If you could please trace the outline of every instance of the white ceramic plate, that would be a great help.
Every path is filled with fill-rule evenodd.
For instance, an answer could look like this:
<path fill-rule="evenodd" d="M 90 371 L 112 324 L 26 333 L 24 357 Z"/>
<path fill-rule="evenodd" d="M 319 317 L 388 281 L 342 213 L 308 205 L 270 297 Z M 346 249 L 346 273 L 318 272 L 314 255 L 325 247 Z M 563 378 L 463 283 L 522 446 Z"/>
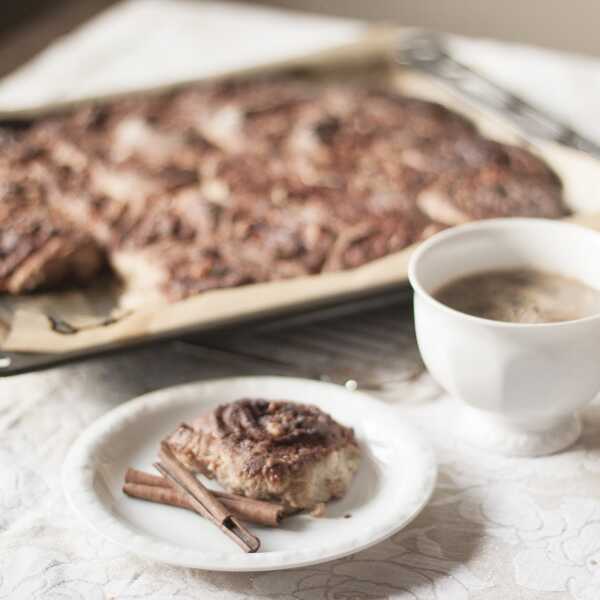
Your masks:
<path fill-rule="evenodd" d="M 70 450 L 63 468 L 63 485 L 68 500 L 76 512 L 97 532 L 138 555 L 175 565 L 225 571 L 256 571 L 293 568 L 335 559 L 363 549 L 388 537 L 410 522 L 428 501 L 435 483 L 436 467 L 433 453 L 427 444 L 403 423 L 394 410 L 373 398 L 335 385 L 300 379 L 277 377 L 242 377 L 208 381 L 170 388 L 141 396 L 106 414 L 85 431 Z M 290 518 L 278 529 L 251 526 L 262 542 L 260 552 L 246 555 L 210 523 L 191 512 L 129 498 L 121 490 L 125 471 L 129 465 L 152 472 L 159 440 L 180 422 L 217 406 L 243 397 L 257 397 L 307 402 L 318 406 L 343 424 L 353 427 L 363 452 L 362 464 L 346 496 L 341 500 L 329 503 L 323 519 L 301 514 Z"/>

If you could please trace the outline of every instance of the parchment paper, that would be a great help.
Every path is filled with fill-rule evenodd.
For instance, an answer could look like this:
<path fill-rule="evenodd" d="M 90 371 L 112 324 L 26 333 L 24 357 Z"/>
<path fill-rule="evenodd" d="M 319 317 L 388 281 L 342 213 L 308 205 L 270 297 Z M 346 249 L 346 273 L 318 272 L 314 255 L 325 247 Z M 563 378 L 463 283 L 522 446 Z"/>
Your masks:
<path fill-rule="evenodd" d="M 290 308 L 298 308 L 406 283 L 408 260 L 414 247 L 409 248 L 352 270 L 207 292 L 176 303 L 154 302 L 131 310 L 120 307 L 118 287 L 109 283 L 102 283 L 90 289 L 24 297 L 0 297 L 0 348 L 5 351 L 60 353 L 74 352 L 142 338 L 236 323 Z M 437 81 L 427 76 L 397 68 L 392 69 L 389 57 L 399 35 L 409 35 L 408 31 L 377 27 L 357 43 L 302 59 L 223 74 L 218 77 L 270 72 L 297 67 L 310 70 L 315 76 L 356 78 L 367 76 L 380 78 L 394 88 L 408 94 L 438 101 L 464 114 L 476 123 L 485 135 L 499 141 L 527 145 L 545 159 L 563 180 L 566 204 L 579 215 L 571 219 L 600 230 L 600 216 L 589 213 L 600 212 L 600 162 L 579 152 L 547 142 L 533 142 L 499 117 L 476 108 L 447 90 Z M 35 116 L 67 106 L 63 104 L 43 107 L 38 110 L 0 115 L 0 117 Z M 163 87 L 145 91 L 150 93 L 167 89 Z"/>

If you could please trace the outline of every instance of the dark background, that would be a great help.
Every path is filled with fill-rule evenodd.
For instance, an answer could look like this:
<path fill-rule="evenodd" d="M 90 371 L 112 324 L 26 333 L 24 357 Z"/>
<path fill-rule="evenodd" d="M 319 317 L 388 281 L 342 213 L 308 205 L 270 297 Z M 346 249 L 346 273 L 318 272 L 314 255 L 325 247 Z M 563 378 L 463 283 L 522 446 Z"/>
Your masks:
<path fill-rule="evenodd" d="M 600 56 L 600 36 L 597 31 L 600 20 L 600 3 L 595 0 L 354 0 L 257 0 L 255 3 L 328 14 L 379 20 L 393 20 L 404 25 L 411 25 L 444 31 L 538 45 Z M 53 39 L 75 28 L 79 24 L 116 2 L 116 0 L 0 0 L 0 77 L 26 61 L 49 44 Z"/>
<path fill-rule="evenodd" d="M 4 0 L 0 5 L 0 76 L 4 75 L 33 56 L 48 45 L 52 40 L 74 29 L 80 24 L 110 5 L 115 4 L 117 0 Z"/>

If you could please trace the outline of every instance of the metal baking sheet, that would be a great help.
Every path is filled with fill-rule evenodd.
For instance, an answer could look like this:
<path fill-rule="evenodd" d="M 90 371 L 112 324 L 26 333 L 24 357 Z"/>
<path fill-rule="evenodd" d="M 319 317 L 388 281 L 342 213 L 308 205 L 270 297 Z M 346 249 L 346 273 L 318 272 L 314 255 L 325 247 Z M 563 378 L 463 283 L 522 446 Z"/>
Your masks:
<path fill-rule="evenodd" d="M 324 307 L 333 308 L 343 306 L 357 310 L 368 300 L 395 297 L 407 288 L 407 263 L 413 248 L 408 248 L 352 270 L 207 292 L 176 303 L 153 303 L 131 310 L 120 309 L 110 294 L 110 285 L 85 290 L 20 297 L 0 297 L 0 350 L 5 354 L 0 359 L 0 376 L 20 372 L 198 332 L 215 332 L 292 314 L 303 314 Z M 412 95 L 438 101 L 465 115 L 477 124 L 484 134 L 494 139 L 527 146 L 540 155 L 554 168 L 563 181 L 566 202 L 574 212 L 584 214 L 600 210 L 600 162 L 586 155 L 548 142 L 531 142 L 521 131 L 494 114 L 476 108 L 450 92 L 432 76 L 397 66 L 394 60 L 394 51 L 402 34 L 396 31 L 376 29 L 356 44 L 299 60 L 223 74 L 219 77 L 246 76 L 300 69 L 313 77 L 338 78 L 377 78 L 396 90 Z M 35 111 L 0 114 L 0 120 L 31 119 L 82 104 L 44 106 Z M 180 85 L 140 91 L 135 94 L 157 93 Z"/>

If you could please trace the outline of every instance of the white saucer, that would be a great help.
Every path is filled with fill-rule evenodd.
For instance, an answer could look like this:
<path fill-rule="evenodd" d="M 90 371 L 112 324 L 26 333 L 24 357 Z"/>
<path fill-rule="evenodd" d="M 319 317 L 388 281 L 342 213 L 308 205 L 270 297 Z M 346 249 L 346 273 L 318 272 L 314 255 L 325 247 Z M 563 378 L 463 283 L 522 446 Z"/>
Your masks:
<path fill-rule="evenodd" d="M 141 396 L 104 415 L 83 433 L 70 450 L 63 468 L 63 487 L 69 502 L 81 518 L 100 534 L 138 555 L 174 565 L 224 571 L 258 571 L 293 568 L 335 559 L 363 549 L 385 539 L 409 523 L 425 505 L 433 490 L 437 470 L 432 450 L 418 435 L 405 426 L 395 411 L 378 400 L 336 385 L 300 379 L 277 377 L 242 377 L 208 381 L 170 388 Z M 345 498 L 328 504 L 325 518 L 300 515 L 289 518 L 277 529 L 251 526 L 263 544 L 257 554 L 245 554 L 209 522 L 188 511 L 129 498 L 120 491 L 128 465 L 151 472 L 159 440 L 180 422 L 223 403 L 244 397 L 257 397 L 307 402 L 317 405 L 342 423 L 353 427 L 363 451 L 362 465 Z"/>

